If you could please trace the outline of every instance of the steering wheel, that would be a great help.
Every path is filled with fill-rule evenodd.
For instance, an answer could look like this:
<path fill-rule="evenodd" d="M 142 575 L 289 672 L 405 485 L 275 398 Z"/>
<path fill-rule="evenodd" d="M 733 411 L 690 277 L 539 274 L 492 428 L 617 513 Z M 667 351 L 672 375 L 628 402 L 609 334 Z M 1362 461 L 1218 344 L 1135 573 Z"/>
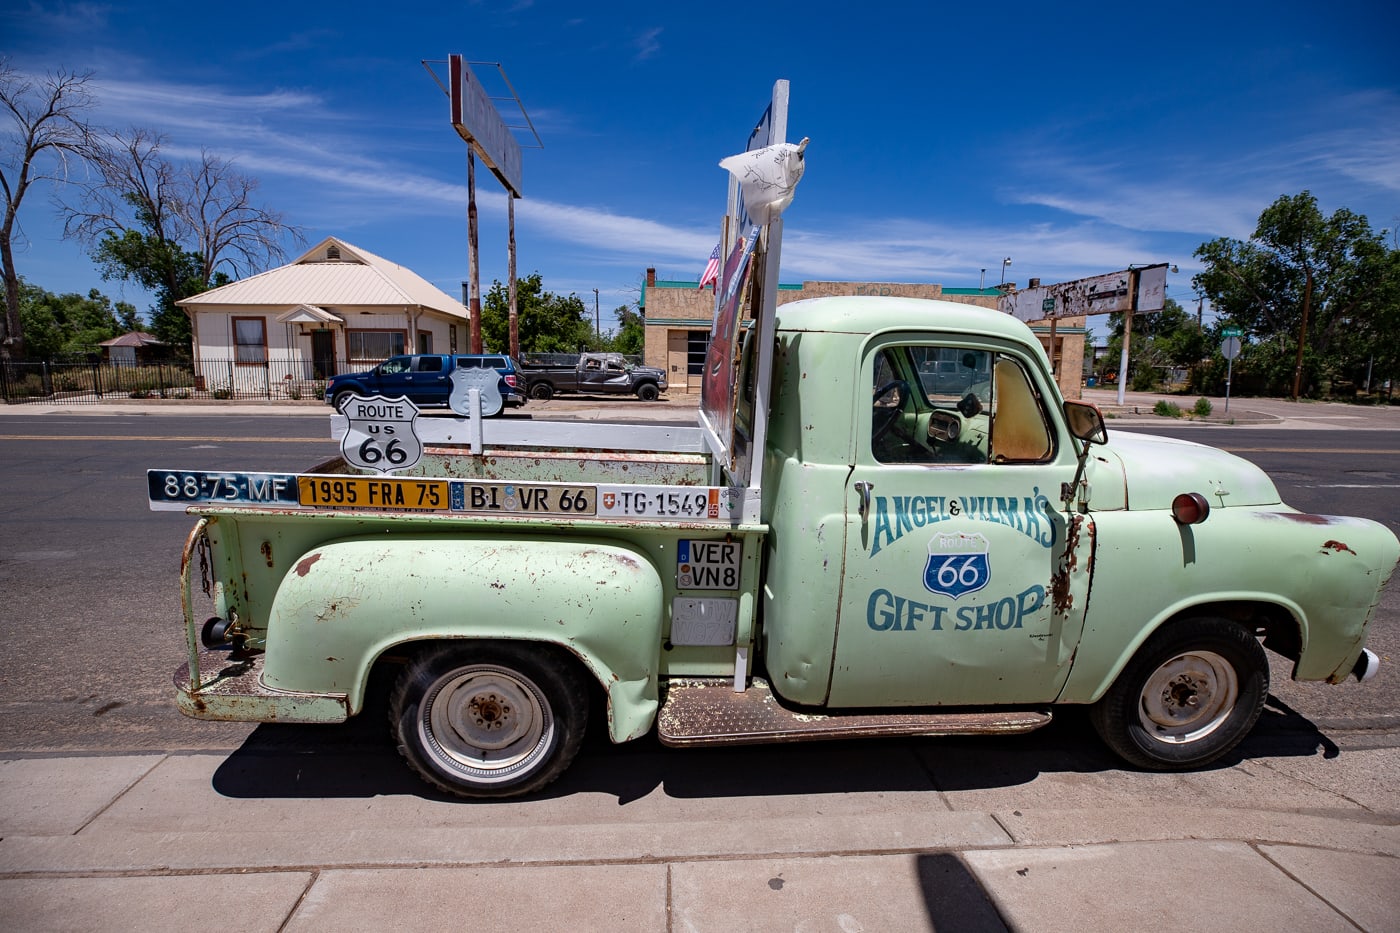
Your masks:
<path fill-rule="evenodd" d="M 880 401 L 897 389 L 901 392 L 901 399 L 908 398 L 909 394 L 909 387 L 907 382 L 903 380 L 893 380 L 876 389 L 872 401 L 874 412 L 872 416 L 872 441 L 878 441 L 887 433 L 896 422 L 901 412 L 901 406 L 897 405 L 883 407 L 879 405 Z"/>

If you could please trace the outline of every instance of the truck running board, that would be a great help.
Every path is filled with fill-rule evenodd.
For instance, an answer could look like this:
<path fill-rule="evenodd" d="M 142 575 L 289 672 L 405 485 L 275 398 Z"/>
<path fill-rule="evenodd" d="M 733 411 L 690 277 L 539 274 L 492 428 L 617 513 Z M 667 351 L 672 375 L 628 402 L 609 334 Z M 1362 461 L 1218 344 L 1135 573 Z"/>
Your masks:
<path fill-rule="evenodd" d="M 658 734 L 662 743 L 669 746 L 737 745 L 890 736 L 931 736 L 1024 733 L 1046 726 L 1052 719 L 1050 710 L 955 710 L 934 712 L 848 713 L 813 713 L 783 706 L 764 679 L 754 678 L 745 692 L 735 693 L 729 680 L 685 679 L 670 682 L 658 719 Z"/>

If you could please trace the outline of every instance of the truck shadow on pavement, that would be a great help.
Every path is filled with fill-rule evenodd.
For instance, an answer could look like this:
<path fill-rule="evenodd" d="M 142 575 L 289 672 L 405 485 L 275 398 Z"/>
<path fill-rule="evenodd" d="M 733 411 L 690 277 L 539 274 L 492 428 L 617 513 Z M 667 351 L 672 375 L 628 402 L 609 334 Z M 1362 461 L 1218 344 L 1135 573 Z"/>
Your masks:
<path fill-rule="evenodd" d="M 680 749 L 665 748 L 652 736 L 623 745 L 612 745 L 598 729 L 592 729 L 578 758 L 559 781 L 537 794 L 512 800 L 547 799 L 582 794 L 613 795 L 621 806 L 660 791 L 670 798 L 687 799 L 793 795 L 990 790 L 1022 786 L 1046 775 L 1135 773 L 1103 747 L 1082 709 L 1065 708 L 1052 724 L 1029 735 L 850 741 Z M 390 740 L 385 717 L 371 708 L 359 717 L 339 725 L 311 726 L 283 724 L 262 724 L 215 770 L 213 788 L 225 797 L 246 799 L 353 798 L 400 795 L 443 801 L 456 800 L 427 785 L 408 769 Z M 1311 722 L 1272 696 L 1251 737 L 1208 770 L 1223 770 L 1255 758 L 1338 756 L 1341 749 Z"/>

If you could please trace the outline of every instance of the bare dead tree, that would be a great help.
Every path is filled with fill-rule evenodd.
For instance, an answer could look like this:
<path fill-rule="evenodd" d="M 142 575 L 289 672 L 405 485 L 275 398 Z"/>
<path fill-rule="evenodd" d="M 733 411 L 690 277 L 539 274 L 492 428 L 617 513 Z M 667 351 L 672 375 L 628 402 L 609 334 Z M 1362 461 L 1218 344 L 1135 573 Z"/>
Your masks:
<path fill-rule="evenodd" d="M 133 229 L 158 244 L 198 256 L 200 286 L 207 288 L 222 265 L 233 278 L 261 270 L 285 257 L 284 240 L 303 242 L 301 229 L 287 223 L 282 214 L 253 203 L 259 182 L 238 172 L 232 162 L 203 150 L 197 162 L 176 163 L 161 152 L 168 139 L 147 129 L 110 134 L 95 151 L 94 160 L 100 181 L 83 189 L 79 204 L 66 204 L 65 234 L 95 247 L 107 236 L 120 236 Z M 171 293 L 183 290 L 170 280 Z"/>
<path fill-rule="evenodd" d="M 91 143 L 91 131 L 84 115 L 96 102 L 88 88 L 92 75 L 60 71 L 36 80 L 15 69 L 7 60 L 0 60 L 0 102 L 10 122 L 0 139 L 0 184 L 4 197 L 4 213 L 0 228 L 0 269 L 3 273 L 5 297 L 4 315 L 0 323 L 0 358 L 23 356 L 24 338 L 20 313 L 19 277 L 14 263 L 13 242 L 16 235 L 22 236 L 16 218 L 26 194 L 36 181 L 66 179 L 70 158 L 84 158 Z"/>

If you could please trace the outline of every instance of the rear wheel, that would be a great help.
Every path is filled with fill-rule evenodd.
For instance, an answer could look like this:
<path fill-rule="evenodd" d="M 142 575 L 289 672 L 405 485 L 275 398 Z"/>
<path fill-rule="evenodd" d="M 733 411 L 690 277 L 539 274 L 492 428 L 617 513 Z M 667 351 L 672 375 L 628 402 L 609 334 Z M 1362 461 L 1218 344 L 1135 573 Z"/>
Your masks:
<path fill-rule="evenodd" d="M 643 401 L 655 401 L 659 396 L 659 391 L 656 385 L 648 383 L 642 385 L 637 389 L 636 393 L 639 399 Z"/>
<path fill-rule="evenodd" d="M 1264 650 L 1251 633 L 1237 624 L 1215 617 L 1197 617 L 1172 624 L 1150 637 L 1101 700 L 1090 709 L 1091 722 L 1109 747 L 1127 762 L 1151 770 L 1185 770 L 1206 765 L 1232 750 L 1252 729 L 1260 715 L 1269 690 L 1269 670 Z"/>
<path fill-rule="evenodd" d="M 588 711 L 587 684 L 576 663 L 557 649 L 539 645 L 463 643 L 423 651 L 400 675 L 390 698 L 390 722 L 400 753 L 420 776 L 443 791 L 462 797 L 505 797 L 537 791 L 557 778 L 573 760 L 582 742 Z"/>
<path fill-rule="evenodd" d="M 548 400 L 552 397 L 554 393 L 552 385 L 546 382 L 542 382 L 534 384 L 530 388 L 530 396 L 535 399 L 540 400 Z"/>

